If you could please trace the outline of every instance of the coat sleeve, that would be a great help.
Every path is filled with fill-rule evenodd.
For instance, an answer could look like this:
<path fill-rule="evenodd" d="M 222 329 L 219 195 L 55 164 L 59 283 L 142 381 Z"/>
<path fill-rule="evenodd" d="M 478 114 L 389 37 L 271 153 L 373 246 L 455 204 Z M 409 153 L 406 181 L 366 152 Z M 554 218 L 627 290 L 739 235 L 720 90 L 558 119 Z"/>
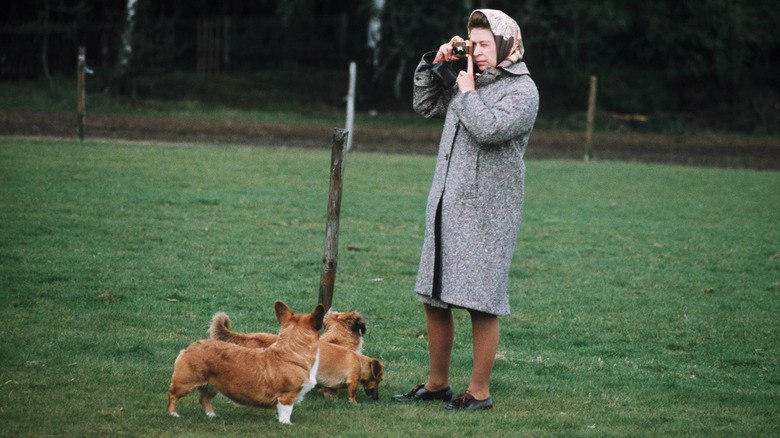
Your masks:
<path fill-rule="evenodd" d="M 515 76 L 507 85 L 505 93 L 497 96 L 488 96 L 482 97 L 477 91 L 469 91 L 465 93 L 460 93 L 453 99 L 451 108 L 457 115 L 465 129 L 482 145 L 503 144 L 515 138 L 532 130 L 538 109 L 539 101 L 538 91 L 528 75 Z"/>
<path fill-rule="evenodd" d="M 431 71 L 433 66 L 432 62 L 436 52 L 427 52 L 422 58 L 415 71 L 414 79 L 413 102 L 414 111 L 422 115 L 427 118 L 432 118 L 437 117 L 444 118 L 452 95 L 451 90 L 444 90 L 435 80 Z"/>

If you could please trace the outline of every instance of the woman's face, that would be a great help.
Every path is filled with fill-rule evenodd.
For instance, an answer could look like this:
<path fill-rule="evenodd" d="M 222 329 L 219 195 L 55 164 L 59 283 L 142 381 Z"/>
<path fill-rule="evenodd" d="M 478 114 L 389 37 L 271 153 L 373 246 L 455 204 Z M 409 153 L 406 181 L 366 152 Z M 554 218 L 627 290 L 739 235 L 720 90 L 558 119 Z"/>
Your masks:
<path fill-rule="evenodd" d="M 494 37 L 492 33 L 489 29 L 479 28 L 472 28 L 470 35 L 470 39 L 473 44 L 473 53 L 474 59 L 480 71 L 484 71 L 488 67 L 495 67 L 497 64 L 497 51 Z"/>

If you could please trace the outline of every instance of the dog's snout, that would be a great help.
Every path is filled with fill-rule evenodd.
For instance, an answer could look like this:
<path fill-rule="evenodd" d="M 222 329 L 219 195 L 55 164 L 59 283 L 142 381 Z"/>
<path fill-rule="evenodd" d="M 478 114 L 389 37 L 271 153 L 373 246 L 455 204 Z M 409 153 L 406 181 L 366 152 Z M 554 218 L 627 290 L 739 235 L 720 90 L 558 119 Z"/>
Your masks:
<path fill-rule="evenodd" d="M 371 397 L 373 401 L 374 400 L 378 400 L 379 399 L 378 388 L 374 388 L 372 389 L 366 389 L 366 395 Z"/>

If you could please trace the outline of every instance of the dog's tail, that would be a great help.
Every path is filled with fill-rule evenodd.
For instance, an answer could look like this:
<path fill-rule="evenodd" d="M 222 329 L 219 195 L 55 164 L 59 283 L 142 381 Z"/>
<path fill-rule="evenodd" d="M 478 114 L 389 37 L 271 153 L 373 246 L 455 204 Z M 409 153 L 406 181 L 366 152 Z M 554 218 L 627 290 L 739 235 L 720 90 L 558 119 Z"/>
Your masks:
<path fill-rule="evenodd" d="M 211 324 L 208 331 L 211 339 L 226 341 L 230 342 L 233 338 L 233 334 L 231 331 L 231 320 L 225 312 L 220 312 L 213 315 Z"/>

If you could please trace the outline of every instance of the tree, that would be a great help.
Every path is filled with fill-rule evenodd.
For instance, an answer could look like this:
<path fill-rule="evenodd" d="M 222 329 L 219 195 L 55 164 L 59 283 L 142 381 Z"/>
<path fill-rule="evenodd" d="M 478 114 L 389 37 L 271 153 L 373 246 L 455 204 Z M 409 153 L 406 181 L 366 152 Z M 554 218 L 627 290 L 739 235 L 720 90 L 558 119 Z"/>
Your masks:
<path fill-rule="evenodd" d="M 370 90 L 391 89 L 395 98 L 399 100 L 404 90 L 410 91 L 412 72 L 425 52 L 437 50 L 442 43 L 448 41 L 454 34 L 465 35 L 467 18 L 470 11 L 465 1 L 458 4 L 431 2 L 421 2 L 417 0 L 386 0 L 380 13 L 381 21 L 381 34 L 372 59 L 373 74 L 371 75 Z M 393 83 L 391 88 L 386 86 Z M 378 60 L 374 64 L 373 59 Z"/>
<path fill-rule="evenodd" d="M 114 94 L 122 94 L 127 91 L 128 75 L 130 68 L 131 57 L 133 52 L 132 37 L 136 19 L 136 13 L 138 0 L 127 0 L 125 11 L 125 18 L 122 25 L 119 48 L 113 82 Z"/>
<path fill-rule="evenodd" d="M 49 63 L 49 40 L 52 33 L 59 31 L 71 30 L 75 27 L 76 17 L 85 13 L 87 8 L 81 0 L 72 5 L 68 5 L 64 0 L 43 0 L 43 6 L 40 14 L 38 18 L 42 40 L 41 47 L 41 58 L 43 74 L 49 85 L 49 95 L 53 97 L 56 93 L 56 88 L 54 80 L 50 72 Z M 52 15 L 55 15 L 62 20 L 69 20 L 69 24 L 61 24 L 52 22 Z"/>
<path fill-rule="evenodd" d="M 382 21 L 381 16 L 384 8 L 385 0 L 373 0 L 373 8 L 371 12 L 368 27 L 367 42 L 366 44 L 370 58 L 369 62 L 374 69 L 379 65 L 378 51 L 382 33 Z"/>
<path fill-rule="evenodd" d="M 44 0 L 43 17 L 43 31 L 41 55 L 43 71 L 45 77 L 49 84 L 49 94 L 51 98 L 56 94 L 54 81 L 49 71 L 48 56 L 48 43 L 50 32 L 50 18 L 51 0 Z"/>

